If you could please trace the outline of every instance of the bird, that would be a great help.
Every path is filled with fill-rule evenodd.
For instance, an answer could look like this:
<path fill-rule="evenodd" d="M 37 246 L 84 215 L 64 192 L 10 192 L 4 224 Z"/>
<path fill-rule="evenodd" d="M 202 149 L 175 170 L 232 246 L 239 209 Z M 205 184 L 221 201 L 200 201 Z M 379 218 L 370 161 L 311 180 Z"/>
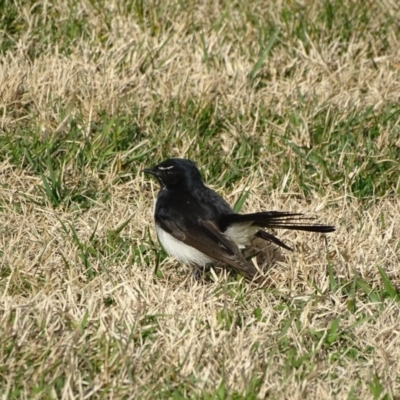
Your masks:
<path fill-rule="evenodd" d="M 142 172 L 156 177 L 160 185 L 160 189 L 154 205 L 154 218 L 156 231 L 159 241 L 168 254 L 174 257 L 181 263 L 197 268 L 203 268 L 212 263 L 219 262 L 234 270 L 248 280 L 253 280 L 259 272 L 252 262 L 248 261 L 241 252 L 249 245 L 253 239 L 258 237 L 292 252 L 292 249 L 277 237 L 263 229 L 268 228 L 279 228 L 324 233 L 335 231 L 335 226 L 309 223 L 312 218 L 306 217 L 301 213 L 295 213 L 283 211 L 264 211 L 245 214 L 235 213 L 228 203 L 213 190 L 205 185 L 199 170 L 194 162 L 188 159 L 176 158 L 169 158 L 150 168 L 145 168 Z"/>

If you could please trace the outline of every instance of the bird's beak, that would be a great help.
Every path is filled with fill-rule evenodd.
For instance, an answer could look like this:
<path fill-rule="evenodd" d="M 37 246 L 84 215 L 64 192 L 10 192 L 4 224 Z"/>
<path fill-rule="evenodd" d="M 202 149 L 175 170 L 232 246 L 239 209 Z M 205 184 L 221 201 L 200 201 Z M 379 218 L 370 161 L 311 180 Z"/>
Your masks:
<path fill-rule="evenodd" d="M 155 169 L 153 168 L 148 168 L 144 169 L 140 172 L 143 173 L 154 175 L 157 176 L 157 173 Z"/>

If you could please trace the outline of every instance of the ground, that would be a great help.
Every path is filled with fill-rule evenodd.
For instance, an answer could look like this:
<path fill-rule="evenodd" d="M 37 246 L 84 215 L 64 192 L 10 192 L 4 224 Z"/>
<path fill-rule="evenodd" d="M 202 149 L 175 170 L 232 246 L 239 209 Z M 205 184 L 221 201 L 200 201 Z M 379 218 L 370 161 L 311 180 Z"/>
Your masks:
<path fill-rule="evenodd" d="M 396 1 L 327 0 L 323 2 L 291 1 L 120 1 L 2 1 L 0 20 L 0 388 L 4 399 L 96 398 L 191 399 L 398 399 L 400 395 L 400 105 L 400 14 Z M 275 252 L 266 266 L 264 284 L 249 284 L 227 270 L 216 268 L 196 282 L 189 269 L 166 255 L 158 243 L 152 219 L 153 202 L 159 185 L 139 171 L 169 157 L 185 157 L 196 161 L 207 184 L 243 212 L 274 210 L 301 212 L 338 228 L 328 235 L 280 230 L 275 233 L 295 250 Z"/>

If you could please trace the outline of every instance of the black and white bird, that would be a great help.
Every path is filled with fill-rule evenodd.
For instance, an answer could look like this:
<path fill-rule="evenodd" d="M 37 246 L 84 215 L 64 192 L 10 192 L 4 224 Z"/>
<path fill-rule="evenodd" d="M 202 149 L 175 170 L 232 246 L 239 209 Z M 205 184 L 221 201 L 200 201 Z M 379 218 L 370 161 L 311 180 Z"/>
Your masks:
<path fill-rule="evenodd" d="M 307 223 L 310 219 L 298 213 L 271 211 L 243 214 L 234 213 L 232 209 L 224 199 L 211 189 L 204 185 L 201 175 L 194 162 L 187 159 L 180 159 L 168 159 L 151 168 L 146 169 L 142 172 L 154 175 L 158 180 L 161 186 L 154 208 L 154 215 L 156 230 L 159 240 L 166 251 L 184 264 L 202 267 L 216 261 L 226 264 L 248 279 L 253 279 L 258 271 L 252 263 L 246 260 L 241 251 L 256 237 L 262 238 L 288 250 L 293 250 L 275 236 L 261 228 L 280 228 L 325 233 L 335 231 L 335 226 Z"/>

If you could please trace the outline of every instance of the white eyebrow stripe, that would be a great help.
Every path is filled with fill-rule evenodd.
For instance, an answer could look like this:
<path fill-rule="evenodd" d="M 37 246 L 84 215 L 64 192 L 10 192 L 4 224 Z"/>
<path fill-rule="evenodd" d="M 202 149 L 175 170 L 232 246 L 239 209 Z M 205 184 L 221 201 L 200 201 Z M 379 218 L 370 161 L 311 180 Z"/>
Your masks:
<path fill-rule="evenodd" d="M 158 169 L 163 170 L 168 170 L 174 168 L 174 166 L 163 167 L 159 166 Z"/>

